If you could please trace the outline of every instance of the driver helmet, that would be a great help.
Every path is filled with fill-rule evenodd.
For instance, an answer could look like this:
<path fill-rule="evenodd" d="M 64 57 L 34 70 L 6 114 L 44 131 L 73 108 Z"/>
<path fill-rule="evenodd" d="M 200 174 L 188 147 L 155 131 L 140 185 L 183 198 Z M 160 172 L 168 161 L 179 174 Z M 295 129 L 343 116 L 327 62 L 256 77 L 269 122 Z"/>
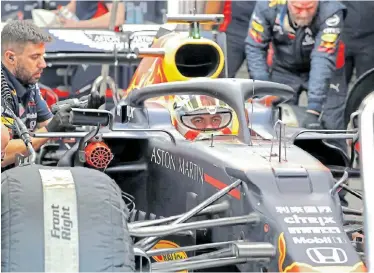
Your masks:
<path fill-rule="evenodd" d="M 173 124 L 178 131 L 188 140 L 194 140 L 198 138 L 210 137 L 213 134 L 221 135 L 226 134 L 232 134 L 233 110 L 225 103 L 215 98 L 203 95 L 183 95 L 181 96 L 175 96 L 172 108 L 173 113 L 172 118 Z"/>

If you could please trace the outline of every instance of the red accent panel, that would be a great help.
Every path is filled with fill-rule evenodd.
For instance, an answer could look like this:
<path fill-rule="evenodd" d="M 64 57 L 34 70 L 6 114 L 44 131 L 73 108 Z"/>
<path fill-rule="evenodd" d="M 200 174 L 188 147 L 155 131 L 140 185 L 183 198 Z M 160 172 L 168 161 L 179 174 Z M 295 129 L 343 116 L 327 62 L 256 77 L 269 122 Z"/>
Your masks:
<path fill-rule="evenodd" d="M 210 184 L 216 188 L 220 190 L 228 186 L 228 185 L 210 176 L 205 173 L 204 174 L 204 178 L 206 182 Z M 239 190 L 238 189 L 234 189 L 229 192 L 230 195 L 239 200 L 241 199 L 241 195 Z"/>
<path fill-rule="evenodd" d="M 224 32 L 226 31 L 228 26 L 231 22 L 232 18 L 232 0 L 226 0 L 224 4 L 223 10 L 224 20 L 222 24 L 220 25 L 219 30 L 219 31 Z"/>
<path fill-rule="evenodd" d="M 345 64 L 345 45 L 341 40 L 339 43 L 337 55 L 336 60 L 336 68 L 338 69 L 342 68 Z"/>

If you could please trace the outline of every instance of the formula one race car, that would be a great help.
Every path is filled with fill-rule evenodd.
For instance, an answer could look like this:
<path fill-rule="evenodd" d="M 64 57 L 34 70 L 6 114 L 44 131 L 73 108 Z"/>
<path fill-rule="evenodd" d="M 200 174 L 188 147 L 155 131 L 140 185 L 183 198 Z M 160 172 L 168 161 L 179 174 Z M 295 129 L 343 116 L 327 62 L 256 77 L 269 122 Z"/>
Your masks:
<path fill-rule="evenodd" d="M 33 252 L 13 244 L 8 257 L 27 252 L 34 269 L 44 271 L 43 260 L 52 270 L 57 268 L 55 255 L 72 249 L 84 252 L 78 261 L 68 256 L 60 261 L 85 266 L 81 271 L 103 269 L 104 265 L 88 264 L 86 255 L 95 253 L 95 262 L 104 262 L 114 250 L 118 264 L 128 262 L 129 252 L 124 252 L 131 244 L 124 233 L 118 229 L 119 221 L 125 221 L 118 211 L 122 211 L 119 201 L 120 190 L 104 177 L 104 173 L 112 177 L 120 189 L 135 200 L 136 208 L 129 217 L 128 232 L 134 239 L 135 252 L 149 258 L 153 271 L 173 271 L 218 268 L 235 265 L 240 271 L 323 272 L 365 272 L 365 267 L 346 232 L 350 227 L 345 226 L 337 191 L 347 178 L 347 173 L 338 183 L 334 180 L 329 170 L 316 159 L 284 138 L 282 142 L 261 140 L 249 134 L 243 102 L 253 95 L 273 94 L 285 98 L 293 95 L 293 91 L 287 86 L 272 83 L 233 79 L 198 79 L 185 82 L 163 83 L 134 90 L 119 106 L 114 115 L 104 110 L 77 110 L 72 113 L 72 124 L 110 125 L 101 129 L 97 128 L 90 133 L 71 133 L 81 138 L 81 143 L 67 152 L 56 167 L 50 170 L 44 166 L 32 171 L 33 166 L 16 168 L 3 173 L 3 195 L 6 186 L 16 202 L 4 203 L 9 219 L 7 223 L 10 230 L 1 237 L 10 236 L 24 246 L 32 243 L 24 241 L 28 232 L 33 231 Z M 167 119 L 167 110 L 144 107 L 145 100 L 157 96 L 188 94 L 211 95 L 228 103 L 237 115 L 239 135 L 224 134 L 189 141 L 171 124 L 159 122 Z M 31 223 L 20 227 L 15 219 L 18 210 L 25 220 Z M 12 258 L 14 269 L 25 268 L 21 258 Z M 42 178 L 43 187 L 37 186 L 39 172 Z M 122 264 L 128 271 L 133 264 Z M 39 136 L 58 136 L 48 132 Z M 110 224 L 115 233 L 110 237 Z M 39 249 L 47 249 L 41 257 Z M 224 267 L 226 272 L 236 267 Z M 44 211 L 49 213 L 43 217 L 43 203 L 44 199 Z M 23 177 L 26 173 L 32 182 Z M 91 242 L 96 234 L 102 234 Z M 40 201 L 35 208 L 35 199 Z M 102 172 L 90 170 L 94 167 Z"/>
<path fill-rule="evenodd" d="M 138 54 L 147 55 L 142 61 L 128 90 L 111 111 L 91 109 L 72 109 L 71 123 L 78 126 L 92 126 L 89 132 L 35 133 L 33 137 L 73 137 L 81 139 L 59 159 L 55 167 L 47 167 L 32 163 L 3 172 L 2 180 L 2 271 L 121 271 L 191 271 L 212 269 L 216 271 L 283 272 L 367 272 L 360 250 L 351 243 L 351 233 L 362 229 L 362 221 L 347 221 L 346 214 L 362 215 L 362 212 L 341 206 L 338 193 L 342 188 L 350 190 L 345 184 L 349 173 L 345 169 L 339 181 L 335 180 L 330 169 L 313 155 L 296 145 L 297 141 L 328 138 L 324 133 L 287 129 L 279 118 L 268 119 L 267 128 L 268 137 L 251 123 L 251 115 L 245 105 L 251 98 L 272 95 L 287 101 L 295 92 L 287 85 L 244 79 L 216 79 L 223 67 L 222 49 L 212 41 L 199 37 L 198 23 L 216 21 L 222 16 L 186 15 L 168 19 L 177 22 L 188 22 L 191 27 L 188 33 L 167 32 L 160 36 L 151 49 L 139 50 Z M 337 161 L 323 155 L 324 160 Z"/>

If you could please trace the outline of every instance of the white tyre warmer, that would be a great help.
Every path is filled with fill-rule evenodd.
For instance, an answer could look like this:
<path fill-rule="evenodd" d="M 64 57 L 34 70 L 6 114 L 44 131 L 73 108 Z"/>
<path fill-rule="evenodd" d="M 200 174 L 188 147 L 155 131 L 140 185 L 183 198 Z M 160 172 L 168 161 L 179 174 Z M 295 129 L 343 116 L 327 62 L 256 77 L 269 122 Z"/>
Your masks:
<path fill-rule="evenodd" d="M 127 211 L 119 188 L 113 180 L 106 175 L 98 171 L 81 167 L 71 168 L 53 168 L 36 165 L 21 167 L 17 167 L 2 173 L 1 211 L 2 247 L 1 259 L 2 271 L 13 272 L 73 271 L 98 272 L 134 272 L 134 258 L 133 245 L 127 229 Z"/>

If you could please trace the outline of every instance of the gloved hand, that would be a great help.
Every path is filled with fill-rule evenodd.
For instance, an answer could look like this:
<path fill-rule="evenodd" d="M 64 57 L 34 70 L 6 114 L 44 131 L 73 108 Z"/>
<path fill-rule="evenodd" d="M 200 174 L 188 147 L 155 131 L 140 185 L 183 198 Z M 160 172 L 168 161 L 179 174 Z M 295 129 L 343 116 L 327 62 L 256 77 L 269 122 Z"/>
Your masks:
<path fill-rule="evenodd" d="M 306 116 L 303 121 L 302 123 L 302 127 L 308 129 L 314 130 L 318 130 L 323 129 L 323 127 L 319 118 L 320 118 L 320 114 L 314 111 L 308 111 L 307 109 L 306 114 Z"/>
<path fill-rule="evenodd" d="M 70 105 L 65 105 L 61 107 L 61 108 L 54 116 L 51 121 L 50 121 L 46 127 L 47 131 L 50 132 L 57 132 L 72 131 L 76 128 L 74 126 L 70 124 L 70 115 L 71 109 L 72 109 Z"/>
<path fill-rule="evenodd" d="M 105 103 L 105 97 L 100 95 L 98 91 L 94 91 L 96 92 L 91 93 L 88 95 L 81 97 L 80 100 L 81 101 L 87 100 L 88 101 L 87 108 L 90 109 L 98 109 L 99 107 Z"/>

